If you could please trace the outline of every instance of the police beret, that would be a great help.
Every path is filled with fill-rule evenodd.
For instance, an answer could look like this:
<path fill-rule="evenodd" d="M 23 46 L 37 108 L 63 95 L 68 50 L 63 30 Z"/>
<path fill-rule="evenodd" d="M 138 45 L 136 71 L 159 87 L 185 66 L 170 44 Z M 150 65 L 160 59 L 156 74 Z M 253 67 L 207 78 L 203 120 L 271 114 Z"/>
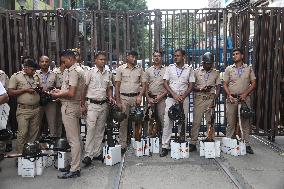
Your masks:
<path fill-rule="evenodd" d="M 38 67 L 38 66 L 35 61 L 31 59 L 27 59 L 24 64 L 25 67 L 29 67 L 37 69 Z"/>

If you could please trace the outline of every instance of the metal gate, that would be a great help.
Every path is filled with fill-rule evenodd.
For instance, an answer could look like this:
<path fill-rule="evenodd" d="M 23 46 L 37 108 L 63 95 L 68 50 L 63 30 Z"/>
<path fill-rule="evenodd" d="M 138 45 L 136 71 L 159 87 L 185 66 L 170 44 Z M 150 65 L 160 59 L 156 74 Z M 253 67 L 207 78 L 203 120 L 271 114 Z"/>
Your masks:
<path fill-rule="evenodd" d="M 277 135 L 283 135 L 284 106 L 283 101 L 284 81 L 283 58 L 283 8 L 254 8 L 240 12 L 229 9 L 168 10 L 124 11 L 88 11 L 84 10 L 32 11 L 0 11 L 0 68 L 10 75 L 20 69 L 21 56 L 29 55 L 37 59 L 42 54 L 47 55 L 58 64 L 60 51 L 69 48 L 80 48 L 82 56 L 87 64 L 93 61 L 92 51 L 104 50 L 108 52 L 109 64 L 113 61 L 119 62 L 124 60 L 127 51 L 132 50 L 138 51 L 143 67 L 147 67 L 151 62 L 153 49 L 163 50 L 163 60 L 165 64 L 173 63 L 173 53 L 175 48 L 182 48 L 186 50 L 187 54 L 186 62 L 190 64 L 195 68 L 200 65 L 200 56 L 206 51 L 212 51 L 215 56 L 216 68 L 223 72 L 225 67 L 232 63 L 231 52 L 234 47 L 240 47 L 244 49 L 245 55 L 245 62 L 252 64 L 257 76 L 257 92 L 253 93 L 256 113 L 253 123 L 255 133 L 266 135 L 272 139 Z M 217 108 L 216 131 L 224 134 L 226 123 L 225 108 L 224 104 L 225 98 L 223 90 Z M 200 131 L 206 131 L 203 126 Z"/>

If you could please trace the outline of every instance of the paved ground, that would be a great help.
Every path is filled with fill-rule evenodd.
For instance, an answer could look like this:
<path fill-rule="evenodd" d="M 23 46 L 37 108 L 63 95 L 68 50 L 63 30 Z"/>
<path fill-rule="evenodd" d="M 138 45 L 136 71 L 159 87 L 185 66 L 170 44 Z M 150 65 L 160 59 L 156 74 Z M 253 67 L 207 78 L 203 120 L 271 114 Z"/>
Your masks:
<path fill-rule="evenodd" d="M 169 155 L 164 158 L 160 158 L 156 153 L 151 157 L 146 157 L 138 158 L 133 155 L 133 151 L 129 150 L 126 155 L 125 161 L 120 184 L 120 188 L 125 189 L 146 189 L 189 188 L 208 189 L 212 188 L 231 189 L 238 188 L 231 179 L 221 167 L 220 164 L 226 168 L 237 182 L 241 188 L 266 189 L 284 189 L 284 156 L 274 151 L 265 144 L 253 139 L 252 144 L 255 154 L 237 157 L 222 154 L 222 157 L 216 160 L 201 158 L 197 152 L 191 153 L 189 159 L 177 160 L 171 159 Z M 119 169 L 119 165 L 108 167 L 96 161 L 90 168 L 82 170 L 81 178 L 65 180 L 58 180 L 56 177 L 58 171 L 52 167 L 45 169 L 44 174 L 33 178 L 24 178 L 17 176 L 17 172 L 14 159 L 6 159 L 1 162 L 2 171 L 0 174 L 0 189 L 26 189 L 49 188 L 47 189 L 60 188 L 80 188 L 84 189 L 93 188 L 104 188 L 108 189 L 113 188 Z M 284 147 L 284 138 L 278 137 L 275 142 Z"/>

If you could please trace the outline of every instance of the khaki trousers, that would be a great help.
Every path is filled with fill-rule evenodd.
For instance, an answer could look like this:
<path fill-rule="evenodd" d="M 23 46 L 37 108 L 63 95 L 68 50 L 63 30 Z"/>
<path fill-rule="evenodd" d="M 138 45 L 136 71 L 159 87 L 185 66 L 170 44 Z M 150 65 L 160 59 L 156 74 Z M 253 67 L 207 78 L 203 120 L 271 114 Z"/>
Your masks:
<path fill-rule="evenodd" d="M 62 119 L 61 104 L 61 103 L 56 102 L 56 123 L 55 121 L 56 129 L 56 135 L 57 137 L 61 137 L 62 135 L 62 131 L 63 127 L 62 129 L 63 124 Z"/>
<path fill-rule="evenodd" d="M 30 109 L 26 108 L 26 109 L 18 107 L 16 113 L 16 117 L 18 124 L 17 142 L 16 140 L 17 147 L 17 151 L 18 153 L 22 153 L 24 144 L 30 142 L 34 142 L 38 136 L 39 132 L 40 121 L 40 107 L 34 109 Z"/>
<path fill-rule="evenodd" d="M 56 106 L 57 106 L 56 102 L 51 102 L 44 106 L 42 107 L 41 116 L 41 120 L 42 120 L 44 113 L 46 116 L 47 122 L 51 138 L 52 137 L 60 137 L 59 133 L 59 129 L 56 124 Z"/>
<path fill-rule="evenodd" d="M 191 144 L 192 144 L 196 145 L 198 138 L 200 127 L 204 112 L 205 114 L 205 118 L 207 126 L 207 128 L 209 127 L 208 123 L 210 122 L 211 116 L 211 109 L 208 108 L 212 105 L 212 104 L 214 100 L 214 96 L 204 94 L 204 95 L 199 94 L 195 94 L 194 99 L 193 119 L 193 126 L 191 130 Z"/>
<path fill-rule="evenodd" d="M 134 97 L 129 97 L 121 95 L 122 108 L 122 112 L 125 112 L 127 116 L 127 118 L 122 121 L 120 125 L 119 134 L 119 142 L 122 148 L 126 148 L 127 146 L 127 137 L 128 125 L 129 111 L 131 106 L 135 106 L 136 102 L 136 96 Z"/>
<path fill-rule="evenodd" d="M 80 109 L 80 102 L 62 102 L 62 106 L 61 108 L 62 114 L 62 118 L 63 122 L 66 132 L 67 139 L 71 148 L 71 155 L 72 159 L 71 163 L 71 167 L 70 171 L 75 171 L 80 170 L 81 149 L 80 138 L 80 130 L 79 119 L 81 114 Z"/>
<path fill-rule="evenodd" d="M 101 146 L 104 135 L 105 130 L 105 126 L 108 112 L 108 107 L 107 103 L 105 103 L 101 105 L 92 103 L 88 103 L 88 108 L 87 117 L 86 122 L 87 120 L 87 133 L 85 147 L 85 157 L 91 157 L 89 158 L 98 157 L 101 153 Z"/>
<path fill-rule="evenodd" d="M 226 116 L 227 120 L 226 137 L 232 138 L 234 135 L 235 129 L 237 125 L 238 119 L 238 104 L 236 103 L 234 104 L 230 103 L 227 99 L 226 106 Z M 249 146 L 250 140 L 249 136 L 250 134 L 250 119 L 241 118 L 241 122 L 243 133 L 243 137 L 242 137 Z M 252 107 L 250 105 L 250 101 L 249 96 L 246 100 L 248 107 Z"/>
<path fill-rule="evenodd" d="M 170 148 L 169 143 L 170 145 L 170 139 L 172 134 L 173 122 L 169 117 L 168 114 L 169 109 L 172 105 L 176 103 L 176 101 L 172 98 L 170 98 L 168 97 L 165 102 L 166 105 L 165 110 L 164 119 L 164 123 L 162 139 L 162 148 L 166 148 L 168 149 Z M 185 123 L 186 123 L 188 119 L 189 107 L 189 97 L 188 97 L 184 99 L 183 105 L 185 117 Z M 179 129 L 180 131 L 180 128 Z"/>
<path fill-rule="evenodd" d="M 165 111 L 166 103 L 165 105 L 166 98 L 163 98 L 157 105 L 158 116 L 159 120 L 161 122 L 161 126 L 163 129 L 164 125 L 164 119 Z"/>

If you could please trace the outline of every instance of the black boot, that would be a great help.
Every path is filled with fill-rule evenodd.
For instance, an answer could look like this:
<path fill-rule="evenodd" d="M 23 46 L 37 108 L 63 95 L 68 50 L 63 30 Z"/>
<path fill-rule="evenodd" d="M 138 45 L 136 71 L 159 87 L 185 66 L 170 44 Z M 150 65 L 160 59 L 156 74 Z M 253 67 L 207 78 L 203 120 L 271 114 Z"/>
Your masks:
<path fill-rule="evenodd" d="M 90 166 L 92 162 L 91 158 L 87 156 L 82 160 L 82 162 L 85 166 L 86 167 Z"/>
<path fill-rule="evenodd" d="M 160 154 L 160 157 L 164 157 L 168 155 L 168 149 L 164 148 L 162 148 L 162 150 Z"/>
<path fill-rule="evenodd" d="M 78 171 L 70 172 L 66 172 L 60 175 L 58 175 L 58 179 L 66 179 L 71 178 L 80 177 L 80 170 L 76 170 Z"/>
<path fill-rule="evenodd" d="M 246 152 L 249 154 L 254 154 L 254 152 L 250 146 L 246 146 Z"/>
<path fill-rule="evenodd" d="M 197 151 L 196 145 L 190 144 L 189 145 L 189 152 Z"/>

